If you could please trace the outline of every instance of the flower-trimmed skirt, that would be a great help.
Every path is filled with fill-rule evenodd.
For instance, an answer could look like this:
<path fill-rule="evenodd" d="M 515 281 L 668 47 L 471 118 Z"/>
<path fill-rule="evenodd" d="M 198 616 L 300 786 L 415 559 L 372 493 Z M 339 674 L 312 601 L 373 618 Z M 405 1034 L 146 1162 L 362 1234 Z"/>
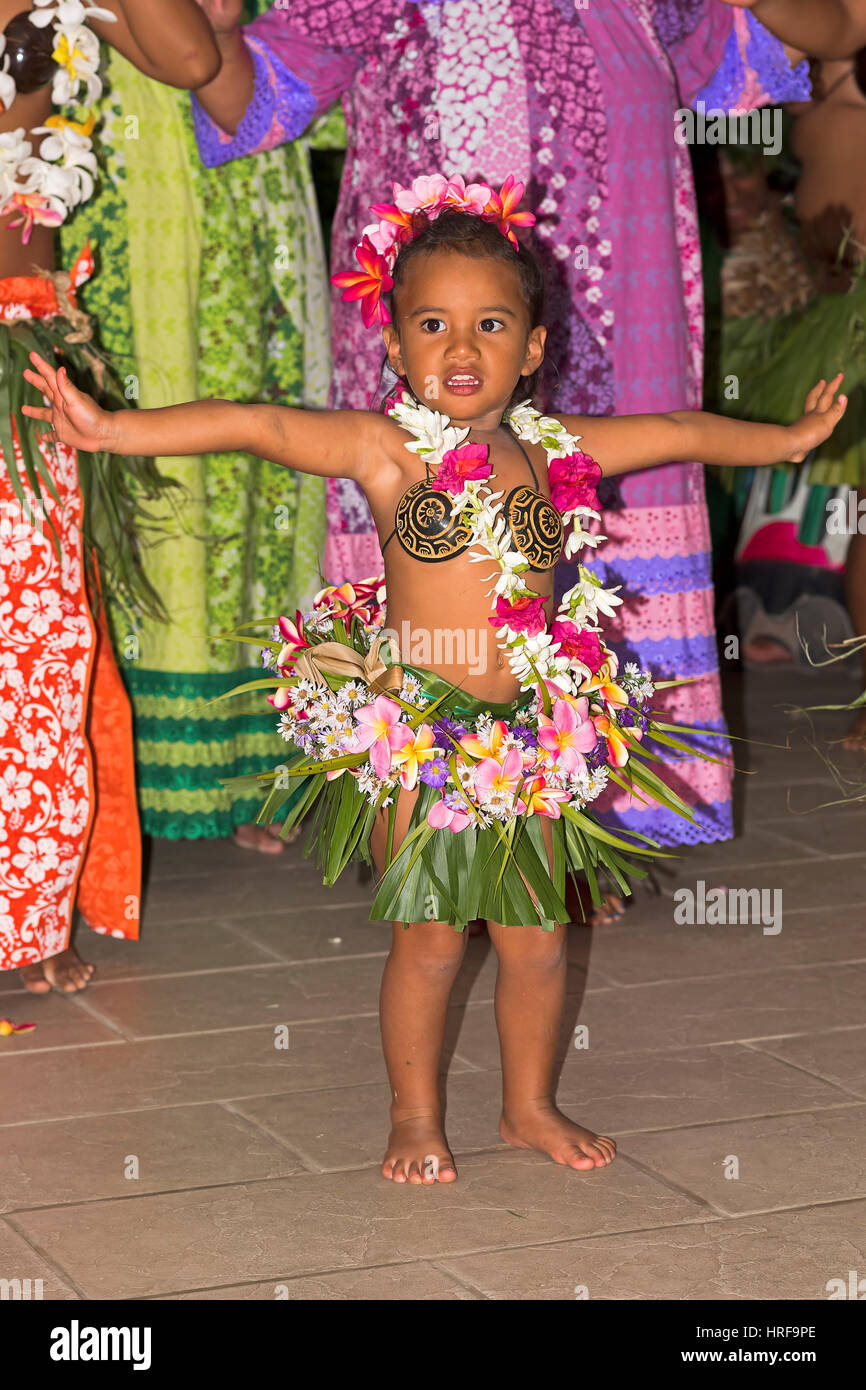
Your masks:
<path fill-rule="evenodd" d="M 630 856 L 653 856 L 654 850 L 625 841 L 603 829 L 589 810 L 547 818 L 552 832 L 553 867 L 551 871 L 539 814 L 516 814 L 488 825 L 468 825 L 456 831 L 431 825 L 427 815 L 442 797 L 438 788 L 419 779 L 408 827 L 399 845 L 389 836 L 386 866 L 378 885 L 369 920 L 409 923 L 433 920 L 453 925 L 458 930 L 478 917 L 508 925 L 539 925 L 548 931 L 570 919 L 565 901 L 566 875 L 586 878 L 598 901 L 597 872 L 607 870 L 626 893 L 629 877 L 643 877 L 647 870 Z M 374 867 L 369 842 L 378 811 L 360 789 L 357 778 L 346 774 L 327 780 L 325 772 L 301 773 L 310 756 L 300 751 L 277 770 L 277 782 L 258 820 L 268 824 L 289 803 L 283 834 L 303 817 L 310 828 L 302 849 L 306 857 L 314 856 L 326 886 L 333 886 L 351 860 L 361 860 Z M 403 672 L 418 679 L 424 700 L 437 703 L 436 715 L 467 726 L 484 714 L 513 726 L 533 699 L 532 690 L 507 703 L 490 702 L 458 689 L 435 672 L 401 663 Z M 403 792 L 399 782 L 393 788 L 393 806 Z"/>

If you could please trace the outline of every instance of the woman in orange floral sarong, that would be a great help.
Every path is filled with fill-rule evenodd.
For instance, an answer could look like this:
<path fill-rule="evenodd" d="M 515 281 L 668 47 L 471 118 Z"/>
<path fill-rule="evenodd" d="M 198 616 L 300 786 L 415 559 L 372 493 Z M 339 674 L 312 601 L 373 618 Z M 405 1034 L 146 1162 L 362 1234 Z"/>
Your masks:
<path fill-rule="evenodd" d="M 33 341 L 43 344 L 49 358 L 90 369 L 97 388 L 104 386 L 105 362 L 85 344 L 93 331 L 75 302 L 75 289 L 94 272 L 89 246 L 82 251 L 70 275 L 54 274 L 53 228 L 91 194 L 96 167 L 89 140 L 93 120 L 76 123 L 52 111 L 52 103 L 91 101 L 99 94 L 97 38 L 103 38 L 150 77 L 187 89 L 212 78 L 220 62 L 211 32 L 194 0 L 86 0 L 61 12 L 47 0 L 25 15 L 19 0 L 0 0 L 0 143 L 3 147 L 0 191 L 0 971 L 16 970 L 31 993 L 81 990 L 94 972 L 69 945 L 74 908 L 96 932 L 134 940 L 139 934 L 141 843 L 135 793 L 131 710 L 112 653 L 99 587 L 97 557 L 106 586 L 117 584 L 132 608 L 160 606 L 143 579 L 133 530 L 137 498 L 156 498 L 166 485 L 150 464 L 140 459 L 132 473 L 43 437 L 21 412 L 20 368 Z"/>

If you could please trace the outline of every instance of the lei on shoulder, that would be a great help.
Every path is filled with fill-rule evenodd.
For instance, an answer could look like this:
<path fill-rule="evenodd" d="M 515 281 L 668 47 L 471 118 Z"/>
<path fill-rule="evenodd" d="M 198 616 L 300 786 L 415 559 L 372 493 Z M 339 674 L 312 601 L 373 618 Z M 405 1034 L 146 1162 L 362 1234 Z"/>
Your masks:
<path fill-rule="evenodd" d="M 14 17 L 0 36 L 0 104 L 8 111 L 18 93 L 32 92 L 51 80 L 51 102 L 59 107 L 79 100 L 82 83 L 88 107 L 100 97 L 103 85 L 98 74 L 99 40 L 87 26 L 88 18 L 115 23 L 118 16 L 88 0 L 33 0 L 33 10 Z M 94 111 L 89 109 L 84 120 L 77 123 L 57 112 L 48 117 L 45 124 L 28 131 L 23 127 L 0 134 L 0 216 L 14 209 L 19 217 L 8 226 L 22 229 L 22 243 L 27 245 L 34 225 L 60 226 L 74 208 L 91 197 L 98 168 L 90 139 L 95 123 Z M 37 156 L 28 136 L 44 136 Z"/>

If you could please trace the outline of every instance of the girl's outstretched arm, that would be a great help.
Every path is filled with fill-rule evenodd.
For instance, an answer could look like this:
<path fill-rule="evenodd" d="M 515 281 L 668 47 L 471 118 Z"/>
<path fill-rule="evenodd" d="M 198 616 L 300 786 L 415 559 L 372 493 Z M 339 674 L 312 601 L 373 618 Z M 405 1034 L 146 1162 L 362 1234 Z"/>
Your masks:
<path fill-rule="evenodd" d="M 820 381 L 807 396 L 803 417 L 787 426 L 746 422 L 698 411 L 677 411 L 666 414 L 613 417 L 557 416 L 571 433 L 581 436 L 580 447 L 595 459 L 605 476 L 630 472 L 672 461 L 695 461 L 713 465 L 756 466 L 802 461 L 809 452 L 829 437 L 844 414 L 848 397 L 836 394 L 843 378 L 841 373 L 831 382 Z"/>
<path fill-rule="evenodd" d="M 309 411 L 271 405 L 241 404 L 221 399 L 209 399 L 154 409 L 104 411 L 93 398 L 73 385 L 64 366 L 56 370 L 35 351 L 29 357 L 35 369 L 25 369 L 24 377 L 40 390 L 49 403 L 46 407 L 22 406 L 23 414 L 51 425 L 49 437 L 87 451 L 106 449 L 114 454 L 168 457 L 218 452 L 245 452 L 306 473 L 352 478 L 363 486 L 370 473 L 381 465 L 387 418 L 368 411 Z"/>

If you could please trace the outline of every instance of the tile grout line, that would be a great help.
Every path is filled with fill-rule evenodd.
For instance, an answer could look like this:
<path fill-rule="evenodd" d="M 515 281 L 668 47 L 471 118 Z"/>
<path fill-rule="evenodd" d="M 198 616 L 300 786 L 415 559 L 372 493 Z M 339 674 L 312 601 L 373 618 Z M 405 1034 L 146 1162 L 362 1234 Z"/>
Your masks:
<path fill-rule="evenodd" d="M 0 1218 L 52 1271 L 61 1283 L 72 1289 L 82 1301 L 91 1301 L 88 1295 L 71 1274 L 67 1273 L 50 1255 L 17 1224 L 10 1214 L 2 1214 Z M 65 1300 L 55 1300 L 60 1302 Z"/>
<path fill-rule="evenodd" d="M 858 1099 L 862 1102 L 866 1102 L 866 1097 L 860 1096 L 842 1082 L 829 1077 L 793 1061 L 789 1058 L 767 1048 L 759 1048 L 748 1042 L 744 1044 L 751 1052 L 770 1057 L 795 1071 L 828 1084 L 839 1090 L 843 1094 Z"/>
<path fill-rule="evenodd" d="M 288 1283 L 308 1278 L 322 1278 L 331 1275 L 351 1274 L 366 1270 L 397 1269 L 419 1263 L 427 1263 L 524 1250 L 539 1250 L 614 1237 L 653 1234 L 698 1226 L 700 1222 L 688 1220 L 647 1227 L 594 1231 L 587 1234 L 510 1246 L 481 1247 L 432 1255 L 423 1255 L 381 1264 L 328 1267 L 303 1271 L 289 1275 L 247 1279 L 237 1279 L 222 1284 L 183 1289 L 164 1290 L 154 1294 L 125 1296 L 132 1301 L 152 1301 L 171 1298 L 184 1293 L 207 1292 L 245 1285 L 259 1286 L 274 1283 Z M 835 1199 L 821 1205 L 828 1208 L 863 1203 L 863 1198 Z M 766 1214 L 771 1216 L 787 1212 L 809 1212 L 815 1208 L 803 1206 L 768 1210 Z M 723 1218 L 706 1218 L 705 1224 L 721 1227 L 725 1224 Z M 759 1212 L 730 1218 L 726 1220 L 744 1220 L 764 1213 Z"/>
<path fill-rule="evenodd" d="M 640 1056 L 686 1052 L 696 1047 L 749 1046 L 757 1042 L 804 1038 L 861 1030 L 864 1025 L 859 1022 L 826 1029 L 756 1036 L 752 1038 L 717 1038 L 640 1050 Z M 178 1039 L 190 1039 L 262 1029 L 272 1030 L 273 1025 L 266 1023 L 257 1023 L 168 1034 L 145 1034 L 117 1040 L 134 1046 Z M 367 1013 L 335 1016 L 331 1015 L 298 1020 L 281 1020 L 284 1025 L 297 1029 L 319 1027 L 335 1022 L 352 1022 L 378 1018 L 378 1011 Z M 71 1052 L 84 1048 L 119 1045 L 112 1041 L 99 1040 L 95 1042 L 63 1044 L 41 1048 L 29 1047 L 18 1055 L 18 1059 L 53 1052 Z M 491 1000 L 479 1000 L 448 1006 L 457 1009 L 489 1008 Z M 496 1067 L 484 1067 L 461 1056 L 461 1064 L 479 1071 L 495 1071 Z M 609 1052 L 610 1057 L 634 1057 L 633 1051 Z M 588 993 L 599 994 L 606 992 L 600 989 Z M 1 1063 L 12 1058 L 0 1058 Z"/>
<path fill-rule="evenodd" d="M 288 1142 L 262 1122 L 250 1116 L 235 1108 L 233 1102 L 218 1102 L 220 1108 L 242 1121 L 255 1133 L 267 1137 L 291 1157 L 301 1164 L 307 1174 L 321 1175 L 327 1171 L 301 1150 L 292 1147 Z"/>

